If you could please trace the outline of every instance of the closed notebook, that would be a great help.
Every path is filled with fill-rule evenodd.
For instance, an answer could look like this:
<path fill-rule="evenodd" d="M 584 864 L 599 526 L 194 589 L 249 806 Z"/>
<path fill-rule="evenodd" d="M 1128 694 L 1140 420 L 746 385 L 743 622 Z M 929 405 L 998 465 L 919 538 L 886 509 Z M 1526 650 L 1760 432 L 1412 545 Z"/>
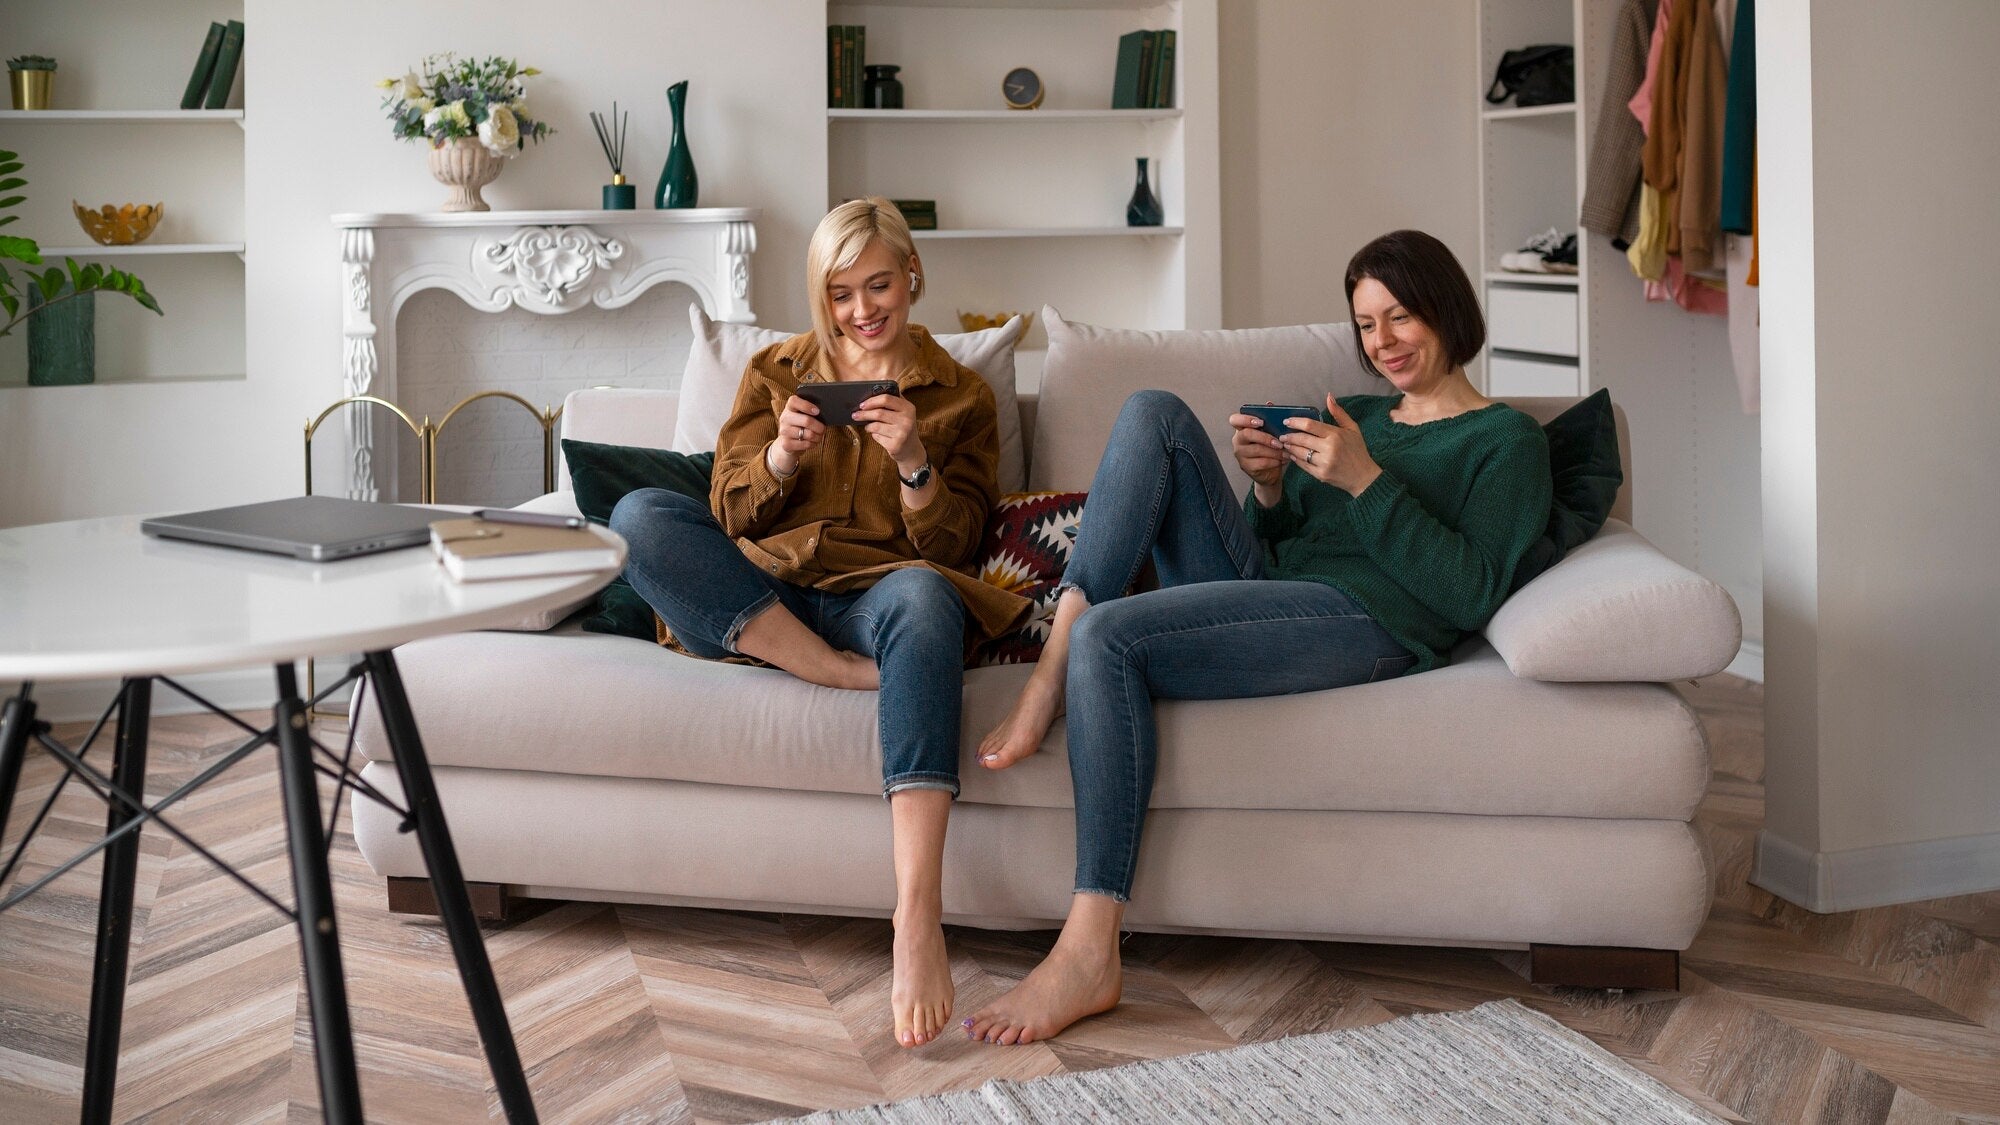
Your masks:
<path fill-rule="evenodd" d="M 474 518 L 435 521 L 430 525 L 433 551 L 452 578 L 461 582 L 517 577 L 544 576 L 614 570 L 623 565 L 623 555 L 614 542 L 592 528 L 575 529 L 495 522 Z"/>

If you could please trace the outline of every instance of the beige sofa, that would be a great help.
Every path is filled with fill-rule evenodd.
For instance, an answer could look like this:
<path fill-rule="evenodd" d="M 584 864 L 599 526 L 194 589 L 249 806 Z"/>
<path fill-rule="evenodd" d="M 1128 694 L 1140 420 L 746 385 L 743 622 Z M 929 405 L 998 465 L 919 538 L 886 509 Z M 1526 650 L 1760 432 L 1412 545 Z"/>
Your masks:
<path fill-rule="evenodd" d="M 1707 747 L 1693 713 L 1666 684 L 1722 670 L 1741 640 L 1736 608 L 1722 588 L 1667 559 L 1631 528 L 1624 499 L 1603 532 L 1518 592 L 1447 667 L 1405 679 L 1272 700 L 1159 703 L 1161 764 L 1128 923 L 1134 929 L 1533 949 L 1538 980 L 1611 986 L 1673 986 L 1674 952 L 1688 947 L 1708 912 L 1711 885 L 1705 848 L 1690 822 L 1709 777 Z M 893 902 L 887 815 L 881 800 L 874 695 L 814 687 L 775 670 L 698 661 L 638 640 L 584 633 L 570 620 L 543 632 L 488 632 L 420 641 L 397 651 L 467 878 L 522 896 L 886 916 Z M 1070 324 L 1044 309 L 1050 340 L 1040 398 L 999 397 L 1021 416 L 1029 488 L 1085 489 L 1117 406 L 1132 389 L 1158 385 L 1184 394 L 1222 439 L 1230 406 L 1245 400 L 1304 401 L 1383 386 L 1358 370 L 1345 324 L 1236 332 L 1134 333 Z M 944 899 L 949 921 L 1002 928 L 1055 926 L 1066 911 L 1074 868 L 1071 790 L 1061 723 L 1035 757 L 998 774 L 975 766 L 969 751 L 1003 714 L 1029 669 L 1004 665 L 966 673 L 962 794 L 951 823 Z M 597 390 L 570 396 L 565 435 L 610 443 L 663 445 L 690 410 L 734 389 L 699 383 L 694 360 L 682 394 Z M 355 812 L 356 842 L 399 906 L 422 909 L 420 855 L 390 813 L 363 801 Z M 357 734 L 371 783 L 395 791 L 385 740 L 371 712 Z M 1528 399 L 1514 404 L 1545 421 L 1566 403 Z M 574 509 L 563 491 L 534 506 Z"/>

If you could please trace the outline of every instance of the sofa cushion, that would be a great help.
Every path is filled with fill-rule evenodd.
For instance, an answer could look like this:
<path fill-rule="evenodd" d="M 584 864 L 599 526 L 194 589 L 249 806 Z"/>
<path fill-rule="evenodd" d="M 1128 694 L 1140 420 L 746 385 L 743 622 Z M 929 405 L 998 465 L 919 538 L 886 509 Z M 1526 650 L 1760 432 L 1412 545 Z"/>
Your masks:
<path fill-rule="evenodd" d="M 1457 664 L 1381 683 L 1271 698 L 1157 703 L 1160 761 L 1153 807 L 1379 811 L 1686 820 L 1702 796 L 1708 776 L 1705 744 L 1692 711 L 1668 688 L 1653 684 L 1552 685 L 1517 679 L 1491 649 L 1476 645 Z M 399 648 L 396 657 L 436 765 L 875 795 L 881 783 L 876 693 L 819 688 L 774 669 L 701 661 L 627 638 L 580 634 L 567 624 L 550 637 L 488 632 L 426 639 Z M 1056 724 L 1040 753 L 1006 771 L 985 771 L 971 760 L 979 740 L 1003 718 L 1032 669 L 1012 664 L 967 671 L 960 766 L 963 802 L 1069 808 L 1073 799 L 1062 724 Z M 357 745 L 373 760 L 389 756 L 373 712 L 360 723 Z M 1297 736 L 1243 738 L 1252 730 Z M 481 670 L 475 687 L 464 675 L 474 665 Z"/>
<path fill-rule="evenodd" d="M 1029 599 L 1035 604 L 1030 617 L 1019 628 L 978 646 L 969 662 L 972 666 L 1031 663 L 1038 659 L 1051 627 L 1059 585 L 1071 554 L 1075 531 L 1082 514 L 1086 494 L 1079 492 L 1035 492 L 1006 494 L 990 516 L 975 566 L 977 575 L 986 582 Z"/>
<path fill-rule="evenodd" d="M 1720 672 L 1735 657 L 1741 642 L 1741 617 L 1733 600 L 1721 585 L 1669 559 L 1628 525 L 1613 519 L 1594 538 L 1509 597 L 1482 631 L 1516 676 L 1549 681 L 1671 681 L 1697 678 Z"/>
<path fill-rule="evenodd" d="M 593 522 L 606 525 L 613 509 L 629 492 L 645 488 L 663 488 L 707 502 L 714 461 L 714 453 L 684 454 L 661 449 L 587 442 L 566 438 L 560 442 L 572 483 L 577 512 Z M 597 594 L 592 610 L 580 623 L 584 630 L 652 640 L 656 637 L 654 611 L 621 575 Z"/>
<path fill-rule="evenodd" d="M 1553 488 L 1549 522 L 1543 536 L 1531 544 L 1514 573 L 1512 589 L 1516 591 L 1597 533 L 1610 513 L 1623 480 L 1615 419 L 1607 389 L 1599 389 L 1542 426 L 1548 445 Z"/>
<path fill-rule="evenodd" d="M 1246 492 L 1250 484 L 1230 456 L 1228 416 L 1243 402 L 1276 401 L 1320 406 L 1326 394 L 1384 393 L 1389 384 L 1363 370 L 1356 359 L 1351 324 L 1339 323 L 1237 330 L 1141 331 L 1106 328 L 1066 321 L 1057 310 L 1044 305 L 1042 316 L 1050 342 L 1040 390 L 1028 488 L 1035 489 L 1087 489 L 1123 401 L 1137 389 L 1168 389 L 1187 401 L 1204 423 L 1237 493 Z"/>
<path fill-rule="evenodd" d="M 689 307 L 694 336 L 680 389 L 679 413 L 671 444 L 673 450 L 686 453 L 712 451 L 733 406 L 744 371 L 757 351 L 795 335 L 774 329 L 712 321 L 697 302 Z M 1003 491 L 1017 491 L 1024 487 L 1024 448 L 1015 381 L 1014 348 L 1025 327 L 1019 316 L 998 327 L 967 333 L 937 333 L 933 338 L 959 363 L 981 375 L 995 395 L 999 436 L 998 482 Z"/>

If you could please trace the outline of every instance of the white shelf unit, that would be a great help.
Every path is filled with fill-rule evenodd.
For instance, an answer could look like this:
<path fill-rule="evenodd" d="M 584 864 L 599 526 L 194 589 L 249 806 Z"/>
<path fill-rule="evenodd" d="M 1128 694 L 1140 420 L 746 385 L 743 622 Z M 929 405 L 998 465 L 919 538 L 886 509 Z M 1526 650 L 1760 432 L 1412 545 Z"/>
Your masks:
<path fill-rule="evenodd" d="M 140 276 L 166 312 L 158 317 L 118 294 L 99 294 L 95 300 L 96 382 L 86 387 L 28 387 L 26 322 L 0 343 L 0 395 L 93 396 L 91 388 L 239 381 L 245 378 L 244 109 L 182 110 L 177 107 L 210 21 L 243 18 L 242 0 L 223 0 L 194 17 L 186 7 L 143 0 L 99 0 L 85 19 L 66 4 L 9 5 L 8 37 L 58 59 L 53 109 L 0 111 L 0 147 L 19 153 L 24 170 L 26 202 L 9 213 L 20 216 L 0 233 L 34 238 L 54 265 L 65 257 L 117 266 Z M 85 205 L 162 202 L 162 223 L 147 242 L 119 248 L 88 243 L 71 209 L 72 200 Z"/>
<path fill-rule="evenodd" d="M 1491 394 L 1583 394 L 1590 388 L 1590 344 L 1584 296 L 1590 290 L 1587 263 L 1574 275 L 1519 274 L 1500 269 L 1500 257 L 1550 228 L 1566 233 L 1577 229 L 1587 117 L 1582 101 L 1531 107 L 1491 106 L 1482 98 L 1504 52 L 1531 44 L 1578 44 L 1579 13 L 1572 4 L 1553 0 L 1479 0 L 1477 73 L 1473 94 L 1478 110 L 1480 213 L 1481 295 L 1490 323 L 1485 389 Z"/>
<path fill-rule="evenodd" d="M 927 271 L 927 297 L 916 318 L 941 330 L 957 330 L 957 312 L 1035 311 L 1046 302 L 1076 320 L 1121 327 L 1167 329 L 1221 326 L 1216 0 L 879 0 L 827 5 L 828 25 L 859 24 L 867 28 L 865 63 L 899 64 L 906 109 L 828 109 L 827 203 L 866 194 L 936 201 L 942 230 L 915 232 Z M 1173 107 L 1137 110 L 1109 109 L 1120 35 L 1163 27 L 1177 33 Z M 1165 213 L 1165 225 L 1142 229 L 1124 225 L 1139 156 L 1148 158 L 1148 180 Z M 1036 110 L 1008 110 L 999 92 L 1002 75 L 1018 65 L 1035 69 L 1047 93 Z M 1024 385 L 1034 385 L 1046 334 L 1038 317 L 1018 354 Z"/>

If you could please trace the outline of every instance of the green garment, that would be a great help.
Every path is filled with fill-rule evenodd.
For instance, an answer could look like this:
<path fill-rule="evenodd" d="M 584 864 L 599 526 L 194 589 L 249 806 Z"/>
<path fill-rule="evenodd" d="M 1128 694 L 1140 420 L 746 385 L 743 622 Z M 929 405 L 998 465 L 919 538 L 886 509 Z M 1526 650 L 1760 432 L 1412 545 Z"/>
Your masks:
<path fill-rule="evenodd" d="M 1552 492 L 1548 446 L 1541 428 L 1529 417 L 1501 403 L 1420 425 L 1398 423 L 1390 416 L 1401 395 L 1341 397 L 1339 403 L 1357 423 L 1381 475 L 1357 498 L 1311 477 L 1295 466 L 1285 468 L 1282 501 L 1266 510 L 1250 494 L 1245 507 L 1252 529 L 1268 544 L 1267 577 L 1325 582 L 1352 598 L 1419 659 L 1415 672 L 1445 664 L 1449 651 L 1468 634 L 1482 627 L 1507 597 L 1515 567 L 1548 525 Z"/>

